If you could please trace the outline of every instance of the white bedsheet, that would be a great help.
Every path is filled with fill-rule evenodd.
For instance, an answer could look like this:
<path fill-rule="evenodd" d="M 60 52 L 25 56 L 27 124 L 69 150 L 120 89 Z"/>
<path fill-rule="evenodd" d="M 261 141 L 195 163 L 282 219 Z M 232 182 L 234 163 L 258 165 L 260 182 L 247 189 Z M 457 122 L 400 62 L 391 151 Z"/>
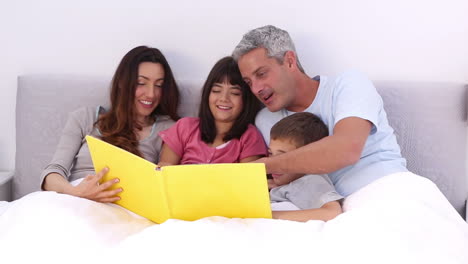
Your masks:
<path fill-rule="evenodd" d="M 305 223 L 265 219 L 229 219 L 221 217 L 211 217 L 192 222 L 169 220 L 163 224 L 156 225 L 119 207 L 97 203 L 84 199 L 48 192 L 36 192 L 10 203 L 0 203 L 0 262 L 5 263 L 23 262 L 31 259 L 37 263 L 62 263 L 66 260 L 75 263 L 95 263 L 99 261 L 107 263 L 124 263 L 142 261 L 153 263 L 179 263 L 183 261 L 194 263 L 387 263 L 468 263 L 468 224 L 462 219 L 431 181 L 407 172 L 387 176 L 365 187 L 347 198 L 344 203 L 344 213 L 330 222 L 312 221 Z"/>

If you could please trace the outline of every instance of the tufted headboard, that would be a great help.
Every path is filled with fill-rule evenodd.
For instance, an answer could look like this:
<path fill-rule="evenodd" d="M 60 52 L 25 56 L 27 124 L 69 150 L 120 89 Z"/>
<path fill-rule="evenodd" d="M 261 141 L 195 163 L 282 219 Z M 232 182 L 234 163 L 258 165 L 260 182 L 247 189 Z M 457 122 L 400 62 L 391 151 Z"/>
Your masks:
<path fill-rule="evenodd" d="M 395 131 L 404 156 L 408 162 L 408 168 L 415 173 L 433 180 L 460 214 L 464 217 L 468 188 L 468 183 L 466 171 L 467 103 L 467 88 L 465 84 L 383 81 L 373 82 L 383 98 L 389 121 Z M 109 79 L 96 77 L 76 76 L 60 76 L 28 75 L 18 77 L 16 120 L 16 167 L 13 182 L 13 198 L 16 199 L 39 189 L 39 176 L 43 167 L 50 161 L 69 112 L 81 106 L 107 105 Z M 196 116 L 198 108 L 202 81 L 181 81 L 179 84 L 181 91 L 180 115 L 185 116 Z"/>

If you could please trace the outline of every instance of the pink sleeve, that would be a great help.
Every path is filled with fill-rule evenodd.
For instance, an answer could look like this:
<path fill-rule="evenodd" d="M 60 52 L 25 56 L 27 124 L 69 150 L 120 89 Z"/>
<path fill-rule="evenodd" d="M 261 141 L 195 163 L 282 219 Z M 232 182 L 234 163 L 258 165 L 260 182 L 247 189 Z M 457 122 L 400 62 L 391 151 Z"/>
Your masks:
<path fill-rule="evenodd" d="M 189 131 L 191 118 L 183 118 L 179 120 L 175 124 L 168 129 L 162 131 L 158 134 L 161 138 L 164 143 L 168 145 L 171 150 L 175 152 L 178 156 L 182 157 L 183 155 Z"/>
<path fill-rule="evenodd" d="M 263 156 L 267 156 L 267 148 L 264 140 L 261 134 L 257 128 L 253 125 L 249 125 L 248 128 L 241 137 L 240 141 L 242 147 L 240 157 L 241 160 L 245 158 L 258 155 Z"/>

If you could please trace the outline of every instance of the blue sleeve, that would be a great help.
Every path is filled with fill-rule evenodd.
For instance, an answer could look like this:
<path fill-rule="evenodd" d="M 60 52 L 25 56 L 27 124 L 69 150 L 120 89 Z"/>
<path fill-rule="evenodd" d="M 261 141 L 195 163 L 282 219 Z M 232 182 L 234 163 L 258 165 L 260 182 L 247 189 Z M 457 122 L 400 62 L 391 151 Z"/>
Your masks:
<path fill-rule="evenodd" d="M 371 81 L 367 77 L 360 73 L 355 71 L 351 71 L 344 74 L 336 79 L 335 88 L 333 96 L 334 110 L 334 126 L 341 120 L 348 117 L 358 117 L 370 121 L 373 125 L 371 132 L 371 134 L 375 133 L 378 128 L 379 113 L 383 107 L 383 103 L 381 98 Z"/>

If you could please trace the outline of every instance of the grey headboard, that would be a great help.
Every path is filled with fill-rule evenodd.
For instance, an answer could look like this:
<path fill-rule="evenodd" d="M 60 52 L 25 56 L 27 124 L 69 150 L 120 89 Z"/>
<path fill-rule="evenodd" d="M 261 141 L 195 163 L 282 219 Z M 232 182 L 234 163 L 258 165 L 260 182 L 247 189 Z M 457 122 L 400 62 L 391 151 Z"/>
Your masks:
<path fill-rule="evenodd" d="M 15 173 L 12 184 L 13 199 L 19 198 L 31 192 L 39 190 L 40 172 L 51 159 L 68 116 L 68 113 L 82 106 L 108 105 L 109 78 L 71 76 L 53 77 L 38 75 L 36 76 L 19 76 L 18 81 L 16 112 L 16 146 Z"/>
<path fill-rule="evenodd" d="M 433 180 L 460 214 L 464 216 L 465 204 L 468 194 L 466 167 L 467 107 L 466 93 L 467 88 L 464 84 L 448 83 L 436 83 L 380 81 L 374 82 L 383 99 L 390 123 L 394 128 L 404 156 L 408 161 L 408 168 L 415 173 Z M 83 76 L 51 76 L 35 75 L 33 76 L 19 76 L 18 83 L 16 118 L 16 138 L 17 142 L 15 175 L 13 181 L 13 194 L 16 199 L 28 193 L 38 190 L 40 171 L 50 160 L 69 112 L 81 106 L 107 104 L 109 79 Z M 182 97 L 180 112 L 182 116 L 196 116 L 201 85 L 201 81 L 181 81 L 180 85 Z"/>
<path fill-rule="evenodd" d="M 108 105 L 110 78 L 82 76 L 73 76 L 27 75 L 18 77 L 16 116 L 16 146 L 15 173 L 12 184 L 13 199 L 17 199 L 31 192 L 39 190 L 40 172 L 50 161 L 54 152 L 63 128 L 70 112 L 80 107 L 87 106 Z M 180 116 L 197 116 L 200 94 L 202 85 L 201 81 L 179 81 L 181 96 L 179 112 Z"/>
<path fill-rule="evenodd" d="M 464 84 L 449 83 L 380 81 L 374 83 L 383 99 L 389 122 L 394 129 L 404 157 L 407 159 L 407 166 L 410 171 L 430 179 L 435 183 L 461 215 L 465 218 L 466 202 L 468 196 L 467 155 L 467 92 L 468 86 Z"/>

